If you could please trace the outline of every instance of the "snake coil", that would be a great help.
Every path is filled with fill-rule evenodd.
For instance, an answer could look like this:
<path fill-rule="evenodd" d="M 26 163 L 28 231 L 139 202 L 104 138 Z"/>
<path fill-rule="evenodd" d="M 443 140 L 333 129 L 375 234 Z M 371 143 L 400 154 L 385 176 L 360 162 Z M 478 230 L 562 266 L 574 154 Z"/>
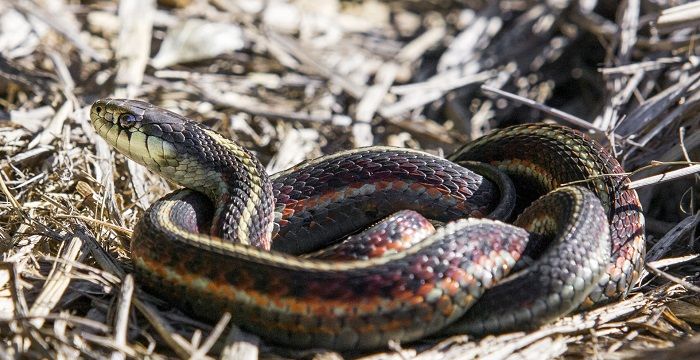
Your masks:
<path fill-rule="evenodd" d="M 628 291 L 638 276 L 644 251 L 643 217 L 636 192 L 624 188 L 627 181 L 619 164 L 605 149 L 579 132 L 561 126 L 538 124 L 517 126 L 499 130 L 468 144 L 447 159 L 414 150 L 383 147 L 371 147 L 337 153 L 309 161 L 269 177 L 258 160 L 242 146 L 184 117 L 141 101 L 106 99 L 94 103 L 89 117 L 98 133 L 123 154 L 184 187 L 155 202 L 138 223 L 132 238 L 131 251 L 139 284 L 197 316 L 214 320 L 228 311 L 238 325 L 276 343 L 298 347 L 322 347 L 342 350 L 384 347 L 389 340 L 410 341 L 438 332 L 479 334 L 535 327 L 578 308 L 615 299 Z M 477 160 L 499 169 L 513 179 L 516 191 L 515 212 L 522 212 L 513 225 L 485 218 L 508 216 L 500 195 L 508 195 L 508 185 L 496 176 L 483 177 L 458 164 Z M 352 237 L 333 254 L 309 258 L 293 256 L 314 251 L 397 212 L 393 221 L 380 222 L 368 233 L 369 245 Z M 406 236 L 416 234 L 405 247 L 385 238 L 390 235 Z M 413 211 L 445 224 L 435 230 Z M 505 282 L 498 282 L 514 268 L 519 271 Z M 532 264 L 521 270 L 524 260 L 533 257 Z M 562 186 L 583 179 L 582 186 Z"/>

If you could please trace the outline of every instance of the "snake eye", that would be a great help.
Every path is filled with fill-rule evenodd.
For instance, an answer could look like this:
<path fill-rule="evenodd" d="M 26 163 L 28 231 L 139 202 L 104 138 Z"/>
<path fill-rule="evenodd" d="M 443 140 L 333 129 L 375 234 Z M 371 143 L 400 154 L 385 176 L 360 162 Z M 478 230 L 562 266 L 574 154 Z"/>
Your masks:
<path fill-rule="evenodd" d="M 125 113 L 120 115 L 118 119 L 121 126 L 127 128 L 131 126 L 135 123 L 136 123 L 136 118 L 133 114 Z"/>

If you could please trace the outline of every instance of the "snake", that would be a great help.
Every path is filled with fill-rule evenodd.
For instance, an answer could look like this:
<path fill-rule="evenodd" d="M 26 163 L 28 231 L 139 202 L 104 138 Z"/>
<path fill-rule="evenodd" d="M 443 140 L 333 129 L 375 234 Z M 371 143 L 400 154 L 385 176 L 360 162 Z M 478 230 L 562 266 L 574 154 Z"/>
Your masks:
<path fill-rule="evenodd" d="M 518 125 L 494 131 L 463 146 L 447 158 L 412 149 L 376 146 L 343 151 L 304 162 L 271 176 L 254 154 L 236 142 L 180 114 L 138 100 L 100 99 L 91 106 L 90 119 L 97 133 L 124 155 L 182 187 L 152 203 L 135 226 L 130 248 L 137 284 L 198 318 L 215 321 L 228 312 L 236 325 L 274 344 L 299 348 L 325 348 L 343 351 L 383 348 L 391 341 L 406 343 L 430 336 L 461 334 L 481 335 L 536 328 L 568 313 L 618 299 L 628 293 L 638 278 L 644 252 L 644 219 L 636 191 L 625 187 L 629 180 L 617 160 L 598 143 L 572 128 L 544 123 Z M 417 234 L 403 246 L 385 238 L 389 236 L 408 237 L 405 233 Z M 490 168 L 513 181 L 482 173 Z M 330 245 L 339 249 L 329 254 L 320 250 Z"/>

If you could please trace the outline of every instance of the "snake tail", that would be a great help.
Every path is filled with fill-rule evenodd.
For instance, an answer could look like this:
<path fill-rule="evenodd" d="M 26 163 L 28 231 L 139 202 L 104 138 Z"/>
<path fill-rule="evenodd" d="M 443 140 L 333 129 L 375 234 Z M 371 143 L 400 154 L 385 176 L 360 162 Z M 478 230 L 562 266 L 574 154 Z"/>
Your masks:
<path fill-rule="evenodd" d="M 611 244 L 610 250 L 611 258 L 605 273 L 600 279 L 597 286 L 582 305 L 586 307 L 614 300 L 626 294 L 639 277 L 645 251 L 644 222 L 641 204 L 635 190 L 625 188 L 629 181 L 621 165 L 610 153 L 599 144 L 580 132 L 563 126 L 544 124 L 526 124 L 497 130 L 466 145 L 447 158 L 456 161 L 468 160 L 486 162 L 499 168 L 512 178 L 519 198 L 517 208 L 523 209 L 528 203 L 552 190 L 569 183 L 579 183 L 595 193 L 604 208 L 610 228 Z"/>
<path fill-rule="evenodd" d="M 546 242 L 544 253 L 522 271 L 511 276 L 484 294 L 464 316 L 441 333 L 481 335 L 536 328 L 572 311 L 591 293 L 606 270 L 610 259 L 610 233 L 604 209 L 596 195 L 584 187 L 570 186 L 560 188 L 536 200 L 518 217 L 514 224 L 528 231 L 531 237 L 528 247 L 535 242 Z"/>

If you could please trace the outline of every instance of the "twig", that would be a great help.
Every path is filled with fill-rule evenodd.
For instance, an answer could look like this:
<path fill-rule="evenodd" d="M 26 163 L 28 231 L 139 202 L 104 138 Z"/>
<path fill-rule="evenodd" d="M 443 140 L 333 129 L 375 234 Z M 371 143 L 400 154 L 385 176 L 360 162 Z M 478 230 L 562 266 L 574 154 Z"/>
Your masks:
<path fill-rule="evenodd" d="M 128 323 L 131 305 L 134 289 L 134 281 L 132 275 L 128 274 L 121 283 L 121 289 L 118 300 L 114 326 L 114 341 L 119 350 L 127 347 L 127 337 Z M 125 358 L 125 353 L 122 351 L 112 353 L 111 360 L 119 360 Z"/>
<path fill-rule="evenodd" d="M 529 99 L 486 85 L 482 85 L 481 89 L 487 92 L 491 92 L 511 100 L 516 101 L 549 114 L 576 126 L 588 129 L 598 133 L 605 134 L 603 130 L 596 127 L 590 123 L 582 119 L 561 111 Z"/>
<path fill-rule="evenodd" d="M 654 185 L 673 180 L 700 172 L 700 164 L 696 164 L 687 167 L 671 171 L 661 174 L 634 181 L 626 185 L 628 189 L 634 189 L 650 185 Z"/>
<path fill-rule="evenodd" d="M 94 49 L 81 38 L 78 33 L 63 24 L 57 22 L 53 16 L 34 4 L 29 5 L 20 0 L 10 0 L 13 5 L 18 9 L 23 12 L 30 14 L 46 24 L 61 34 L 75 45 L 79 49 L 97 62 L 104 62 L 108 60 Z"/>
<path fill-rule="evenodd" d="M 691 2 L 689 3 L 669 8 L 663 10 L 656 21 L 656 26 L 658 30 L 664 33 L 668 33 L 679 28 L 685 28 L 694 26 L 700 23 L 700 4 Z"/>
<path fill-rule="evenodd" d="M 35 319 L 30 321 L 33 326 L 40 329 L 44 322 L 43 316 L 49 313 L 57 304 L 67 288 L 71 280 L 71 274 L 72 266 L 68 263 L 73 261 L 80 260 L 85 257 L 87 249 L 81 233 L 76 232 L 63 249 L 60 256 L 68 262 L 55 262 L 51 272 L 48 277 L 43 287 L 41 292 L 31 307 L 28 314 Z"/>
<path fill-rule="evenodd" d="M 192 355 L 192 359 L 198 359 L 203 357 L 209 352 L 221 335 L 229 323 L 231 319 L 231 314 L 227 312 L 222 315 L 220 319 L 212 330 L 210 334 L 205 341 Z"/>
<path fill-rule="evenodd" d="M 67 218 L 78 219 L 87 222 L 106 227 L 116 232 L 118 232 L 129 237 L 133 236 L 133 231 L 124 227 L 104 221 L 97 219 L 91 218 L 86 216 L 78 215 L 56 214 L 55 217 L 59 219 L 63 219 Z"/>
<path fill-rule="evenodd" d="M 698 293 L 700 293 L 700 287 L 692 284 L 682 279 L 669 274 L 660 270 L 654 266 L 650 264 L 645 264 L 645 268 L 651 272 L 668 280 L 674 283 L 678 284 L 691 291 Z"/>

